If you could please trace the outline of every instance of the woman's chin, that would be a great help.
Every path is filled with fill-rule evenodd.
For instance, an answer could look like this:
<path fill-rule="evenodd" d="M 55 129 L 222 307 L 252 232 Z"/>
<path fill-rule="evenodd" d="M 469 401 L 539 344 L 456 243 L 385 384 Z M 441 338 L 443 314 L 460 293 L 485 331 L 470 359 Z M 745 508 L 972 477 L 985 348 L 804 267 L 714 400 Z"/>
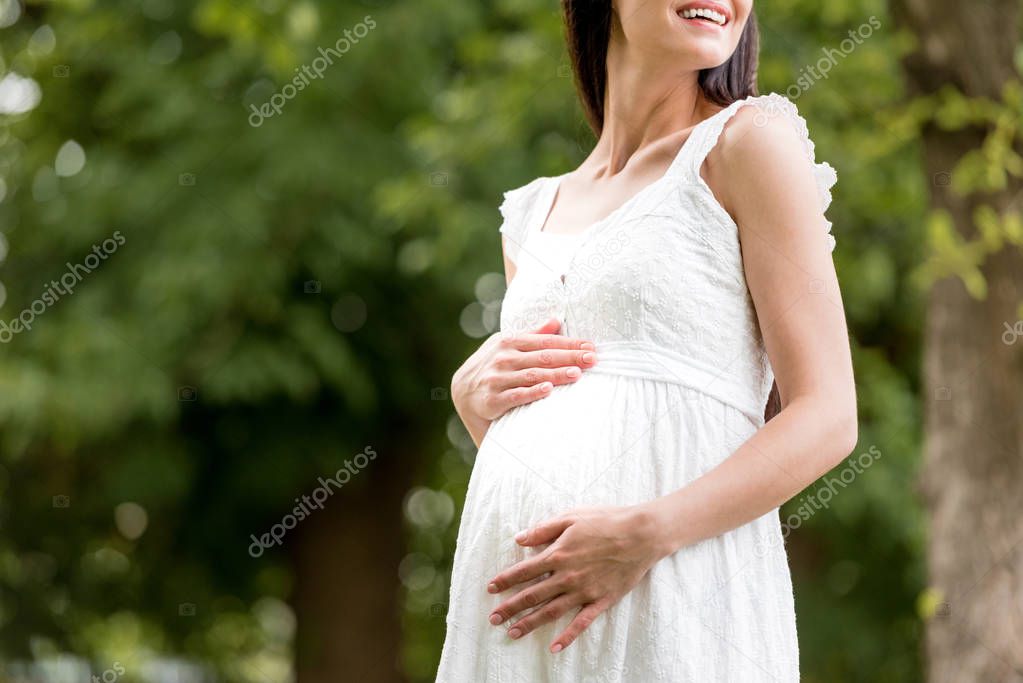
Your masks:
<path fill-rule="evenodd" d="M 686 65 L 687 70 L 701 71 L 718 67 L 727 62 L 731 54 L 718 46 L 711 44 L 699 44 L 700 41 L 687 40 L 681 48 L 677 40 L 668 49 L 675 54 L 671 59 L 672 63 Z"/>

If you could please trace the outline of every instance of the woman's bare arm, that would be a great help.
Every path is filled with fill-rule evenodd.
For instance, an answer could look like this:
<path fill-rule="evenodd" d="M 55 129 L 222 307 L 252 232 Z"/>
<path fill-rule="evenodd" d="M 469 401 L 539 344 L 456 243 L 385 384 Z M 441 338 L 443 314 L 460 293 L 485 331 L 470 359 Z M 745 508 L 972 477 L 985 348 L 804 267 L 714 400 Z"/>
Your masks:
<path fill-rule="evenodd" d="M 683 489 L 656 502 L 653 507 L 667 527 L 667 550 L 677 549 L 752 521 L 796 495 L 851 453 L 858 437 L 855 389 L 846 322 L 835 269 L 827 246 L 825 221 L 819 206 L 817 185 L 798 133 L 783 116 L 768 117 L 765 124 L 751 106 L 738 112 L 707 162 L 707 180 L 739 225 L 745 273 L 782 400 L 782 411 L 715 469 Z"/>

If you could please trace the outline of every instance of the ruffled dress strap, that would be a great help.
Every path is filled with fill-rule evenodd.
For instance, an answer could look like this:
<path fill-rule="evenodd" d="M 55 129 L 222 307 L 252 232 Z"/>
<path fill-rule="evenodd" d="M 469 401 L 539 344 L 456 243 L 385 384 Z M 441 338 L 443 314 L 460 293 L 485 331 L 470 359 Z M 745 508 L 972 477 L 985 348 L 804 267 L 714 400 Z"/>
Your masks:
<path fill-rule="evenodd" d="M 499 207 L 503 220 L 499 230 L 505 236 L 505 251 L 509 259 L 514 263 L 518 262 L 519 254 L 532 226 L 534 214 L 537 208 L 537 200 L 546 184 L 548 178 L 540 177 L 525 185 L 505 192 L 503 196 L 503 201 Z"/>
<path fill-rule="evenodd" d="M 831 165 L 825 162 L 817 162 L 815 155 L 815 145 L 810 137 L 806 122 L 790 100 L 776 93 L 753 96 L 734 102 L 705 121 L 693 132 L 691 140 L 687 141 L 677 162 L 677 174 L 686 177 L 687 181 L 705 185 L 699 173 L 704 161 L 717 142 L 726 124 L 743 106 L 753 105 L 759 110 L 754 114 L 753 125 L 763 126 L 776 117 L 782 117 L 793 126 L 803 143 L 805 154 L 811 165 L 817 187 L 819 203 L 822 213 L 828 209 L 832 200 L 831 188 L 837 183 L 837 173 Z M 835 248 L 835 240 L 831 233 L 832 223 L 825 218 L 826 237 L 829 251 Z"/>

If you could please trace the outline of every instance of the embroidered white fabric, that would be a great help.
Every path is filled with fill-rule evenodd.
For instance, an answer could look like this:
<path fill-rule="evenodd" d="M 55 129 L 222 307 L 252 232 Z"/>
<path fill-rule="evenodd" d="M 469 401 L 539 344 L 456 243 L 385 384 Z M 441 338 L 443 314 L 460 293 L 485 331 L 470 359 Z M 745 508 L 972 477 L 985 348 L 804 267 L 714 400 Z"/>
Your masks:
<path fill-rule="evenodd" d="M 574 507 L 637 504 L 679 489 L 719 464 L 760 427 L 773 375 L 743 272 L 738 228 L 699 175 L 702 163 L 732 116 L 744 105 L 757 106 L 754 123 L 781 115 L 799 130 L 817 181 L 822 209 L 828 208 L 837 174 L 829 165 L 816 162 L 805 122 L 786 98 L 773 94 L 738 101 L 697 125 L 664 176 L 571 241 L 571 253 L 555 257 L 541 230 L 560 178 L 539 178 L 504 195 L 502 233 L 517 270 L 503 301 L 501 330 L 509 335 L 533 330 L 553 316 L 561 319 L 564 334 L 594 340 L 598 362 L 574 384 L 557 387 L 548 398 L 509 411 L 491 425 L 476 458 L 461 521 L 451 582 L 446 638 L 437 680 L 444 682 L 625 682 L 798 681 L 798 650 L 791 583 L 777 510 L 725 534 L 690 546 L 659 562 L 635 589 L 600 617 L 566 650 L 552 656 L 547 647 L 574 617 L 574 611 L 516 641 L 505 635 L 513 620 L 497 628 L 488 623 L 489 614 L 507 595 L 488 595 L 486 585 L 495 574 L 538 551 L 521 549 L 512 538 L 517 532 Z M 831 234 L 822 234 L 822 248 L 833 249 Z"/>

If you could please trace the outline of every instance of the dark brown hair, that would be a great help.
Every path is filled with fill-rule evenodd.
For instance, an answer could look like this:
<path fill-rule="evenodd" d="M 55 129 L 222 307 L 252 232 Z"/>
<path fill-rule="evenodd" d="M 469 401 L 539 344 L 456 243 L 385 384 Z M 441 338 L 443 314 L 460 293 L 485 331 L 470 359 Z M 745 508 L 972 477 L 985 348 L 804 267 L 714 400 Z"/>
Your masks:
<path fill-rule="evenodd" d="M 604 103 L 607 81 L 606 65 L 613 13 L 611 0 L 562 0 L 568 50 L 572 63 L 577 89 L 588 121 L 595 134 L 599 135 L 603 126 Z M 755 14 L 751 12 L 735 50 L 725 63 L 713 68 L 701 70 L 698 77 L 700 87 L 705 97 L 716 104 L 726 106 L 737 100 L 757 94 L 756 80 L 759 44 L 759 37 Z"/>
<path fill-rule="evenodd" d="M 606 65 L 613 13 L 611 0 L 561 0 L 566 30 L 566 39 L 578 93 L 587 119 L 595 134 L 599 136 L 603 126 L 607 73 Z M 721 106 L 727 106 L 736 101 L 757 94 L 757 76 L 759 35 L 755 14 L 752 9 L 735 50 L 726 62 L 717 67 L 701 70 L 698 76 L 698 84 L 707 99 Z M 782 408 L 777 383 L 773 383 L 764 413 L 765 422 L 775 416 Z"/>

